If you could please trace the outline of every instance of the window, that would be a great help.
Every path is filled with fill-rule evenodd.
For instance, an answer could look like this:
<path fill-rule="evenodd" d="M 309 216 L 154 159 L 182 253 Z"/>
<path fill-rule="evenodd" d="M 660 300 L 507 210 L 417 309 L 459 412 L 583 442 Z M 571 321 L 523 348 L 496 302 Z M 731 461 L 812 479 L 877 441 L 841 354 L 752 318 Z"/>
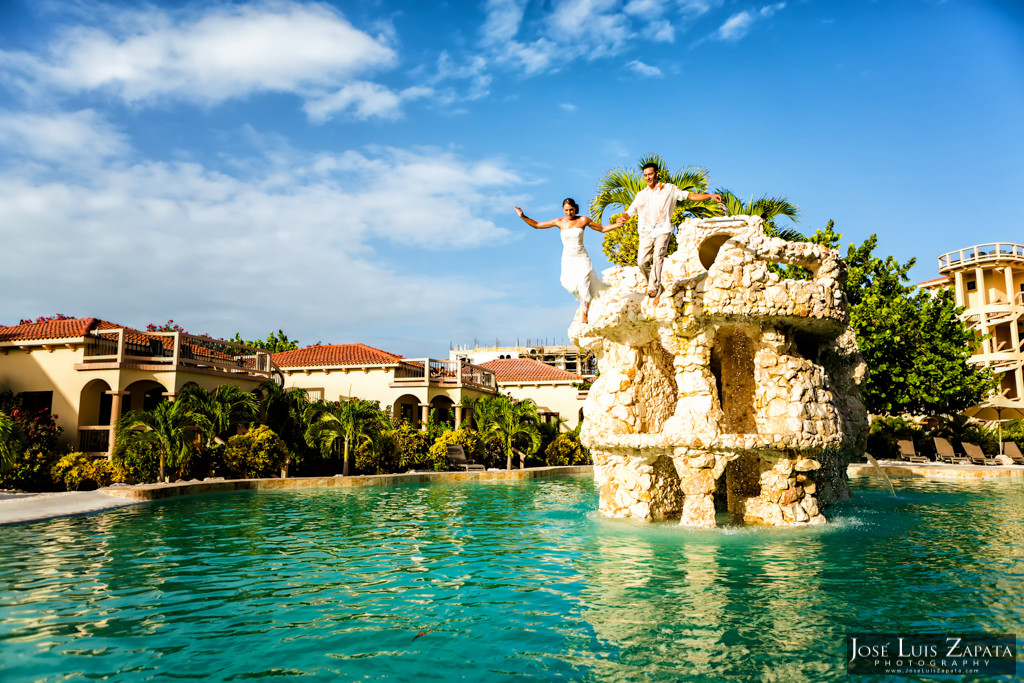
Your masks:
<path fill-rule="evenodd" d="M 977 284 L 975 280 L 967 280 L 965 283 L 966 291 L 976 291 L 977 288 Z"/>
<path fill-rule="evenodd" d="M 48 412 L 52 411 L 52 403 L 53 391 L 31 391 L 29 392 L 22 392 L 18 395 L 25 410 L 31 413 L 37 413 L 44 410 Z"/>

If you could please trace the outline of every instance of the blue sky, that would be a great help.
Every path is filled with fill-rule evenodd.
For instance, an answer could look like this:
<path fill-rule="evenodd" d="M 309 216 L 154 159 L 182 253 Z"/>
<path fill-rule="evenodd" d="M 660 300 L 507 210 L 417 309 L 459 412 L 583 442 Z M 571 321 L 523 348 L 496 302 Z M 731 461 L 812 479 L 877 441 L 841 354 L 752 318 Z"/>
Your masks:
<path fill-rule="evenodd" d="M 533 231 L 515 217 L 514 203 L 539 220 L 557 217 L 566 195 L 587 207 L 604 172 L 658 152 L 675 168 L 693 165 L 709 169 L 713 184 L 744 196 L 781 195 L 801 207 L 799 229 L 809 234 L 832 218 L 848 243 L 879 234 L 879 254 L 918 259 L 914 280 L 933 278 L 939 253 L 985 241 L 1024 241 L 1016 208 L 1024 183 L 1024 5 L 1007 0 L 791 0 L 773 3 L 720 0 L 493 0 L 489 2 L 232 2 L 113 3 L 8 0 L 0 3 L 0 236 L 3 246 L 1 323 L 58 312 L 139 326 L 172 318 L 193 332 L 261 337 L 278 328 L 305 344 L 361 342 L 409 356 L 446 356 L 449 345 L 563 339 L 577 302 L 558 285 L 560 243 L 556 231 Z M 596 232 L 586 242 L 598 270 L 607 267 Z"/>

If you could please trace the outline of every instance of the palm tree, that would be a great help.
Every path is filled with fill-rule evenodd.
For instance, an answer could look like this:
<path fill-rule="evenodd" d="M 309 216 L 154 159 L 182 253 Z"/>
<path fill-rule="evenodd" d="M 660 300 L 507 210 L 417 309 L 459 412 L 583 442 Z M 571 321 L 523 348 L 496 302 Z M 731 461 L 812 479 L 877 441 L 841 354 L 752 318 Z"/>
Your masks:
<path fill-rule="evenodd" d="M 187 401 L 162 401 L 149 411 L 130 411 L 118 420 L 115 427 L 117 439 L 136 439 L 151 442 L 157 446 L 159 454 L 159 477 L 162 482 L 165 477 L 165 463 L 177 467 L 185 463 L 191 455 L 193 437 L 195 429 L 210 430 L 209 422 L 200 414 L 193 412 Z"/>
<path fill-rule="evenodd" d="M 343 476 L 348 476 L 350 447 L 356 447 L 364 443 L 373 444 L 372 435 L 385 424 L 376 402 L 356 399 L 334 403 L 320 401 L 312 404 L 308 407 L 304 416 L 308 424 L 305 434 L 305 441 L 311 447 L 318 447 L 322 456 L 326 458 L 330 456 L 338 440 L 343 440 Z"/>
<path fill-rule="evenodd" d="M 184 386 L 177 399 L 186 403 L 190 410 L 205 417 L 211 429 L 207 434 L 208 439 L 221 444 L 225 443 L 222 436 L 237 426 L 251 424 L 256 418 L 259 402 L 255 395 L 244 391 L 234 385 L 222 385 L 209 392 L 193 384 Z"/>
<path fill-rule="evenodd" d="M 799 209 L 783 197 L 771 197 L 764 195 L 755 200 L 752 196 L 746 204 L 729 190 L 721 189 L 716 189 L 716 193 L 721 195 L 728 215 L 739 215 L 760 216 L 763 220 L 763 230 L 769 237 L 776 237 L 789 241 L 806 241 L 807 237 L 792 227 L 781 228 L 775 223 L 775 218 L 782 216 L 787 217 L 795 224 L 799 215 Z"/>
<path fill-rule="evenodd" d="M 17 457 L 21 440 L 17 424 L 13 418 L 3 412 L 0 412 L 0 473 L 13 468 Z"/>
<path fill-rule="evenodd" d="M 620 167 L 607 172 L 599 185 L 598 193 L 591 202 L 590 211 L 592 219 L 601 223 L 605 209 L 616 205 L 625 210 L 631 204 L 637 193 L 647 186 L 639 172 L 625 169 Z M 674 173 L 669 173 L 667 163 L 660 155 L 650 154 L 641 158 L 637 166 L 640 172 L 645 164 L 654 163 L 658 165 L 660 182 L 673 184 L 685 191 L 697 193 L 706 193 L 709 179 L 708 172 L 704 169 L 693 167 L 686 167 Z M 699 202 L 683 202 L 683 210 L 695 216 L 702 217 L 714 215 L 716 205 L 712 200 Z"/>
<path fill-rule="evenodd" d="M 561 416 L 556 416 L 553 420 L 539 422 L 537 426 L 542 438 L 542 447 L 545 447 L 556 439 L 562 432 L 561 426 L 569 421 Z"/>
<path fill-rule="evenodd" d="M 484 436 L 488 438 L 496 437 L 500 439 L 507 458 L 507 469 L 512 470 L 513 445 L 517 438 L 528 439 L 527 454 L 533 454 L 541 445 L 541 436 L 537 426 L 538 422 L 537 407 L 532 398 L 517 402 L 507 397 L 499 396 L 491 400 L 492 406 L 485 418 L 488 423 L 478 426 Z"/>
<path fill-rule="evenodd" d="M 462 427 L 468 427 L 471 417 L 474 428 L 479 432 L 489 421 L 489 417 L 494 411 L 495 400 L 497 397 L 484 396 L 479 398 L 467 397 L 462 400 L 463 412 L 464 417 Z"/>
<path fill-rule="evenodd" d="M 298 460 L 306 446 L 305 435 L 307 427 L 305 415 L 310 405 L 306 389 L 294 388 L 286 391 L 271 379 L 262 383 L 258 388 L 259 419 L 283 439 L 292 454 L 292 460 Z"/>

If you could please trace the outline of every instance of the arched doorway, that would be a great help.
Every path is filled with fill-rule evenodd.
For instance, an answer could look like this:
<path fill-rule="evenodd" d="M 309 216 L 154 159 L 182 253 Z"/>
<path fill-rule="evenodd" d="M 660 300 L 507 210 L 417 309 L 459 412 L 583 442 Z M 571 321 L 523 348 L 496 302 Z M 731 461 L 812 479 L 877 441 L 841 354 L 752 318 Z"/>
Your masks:
<path fill-rule="evenodd" d="M 166 399 L 167 388 L 153 380 L 139 380 L 129 385 L 125 389 L 126 394 L 123 398 L 121 404 L 121 415 L 131 410 L 152 410 L 159 403 Z"/>
<path fill-rule="evenodd" d="M 113 396 L 109 393 L 111 388 L 107 382 L 101 379 L 93 379 L 82 388 L 80 395 L 78 421 L 78 449 L 85 453 L 105 453 L 109 451 Z"/>
<path fill-rule="evenodd" d="M 415 427 L 419 427 L 421 412 L 419 407 L 421 400 L 417 397 L 410 394 L 406 394 L 399 397 L 393 405 L 392 414 L 393 418 L 398 422 L 405 422 Z"/>
<path fill-rule="evenodd" d="M 433 412 L 435 423 L 439 424 L 443 422 L 457 427 L 454 423 L 454 404 L 453 400 L 446 396 L 440 395 L 434 397 L 430 402 L 431 409 Z"/>

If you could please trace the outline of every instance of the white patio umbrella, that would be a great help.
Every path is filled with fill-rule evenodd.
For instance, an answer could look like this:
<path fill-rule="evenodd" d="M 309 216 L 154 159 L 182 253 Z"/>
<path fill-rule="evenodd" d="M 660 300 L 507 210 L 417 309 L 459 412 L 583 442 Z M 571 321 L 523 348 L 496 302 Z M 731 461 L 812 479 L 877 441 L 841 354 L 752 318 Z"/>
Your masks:
<path fill-rule="evenodd" d="M 968 415 L 980 420 L 991 421 L 997 421 L 999 437 L 999 453 L 1003 454 L 1003 444 L 1001 434 L 1001 422 L 1016 419 L 1024 419 L 1024 403 L 1002 397 L 994 397 L 964 411 Z"/>

